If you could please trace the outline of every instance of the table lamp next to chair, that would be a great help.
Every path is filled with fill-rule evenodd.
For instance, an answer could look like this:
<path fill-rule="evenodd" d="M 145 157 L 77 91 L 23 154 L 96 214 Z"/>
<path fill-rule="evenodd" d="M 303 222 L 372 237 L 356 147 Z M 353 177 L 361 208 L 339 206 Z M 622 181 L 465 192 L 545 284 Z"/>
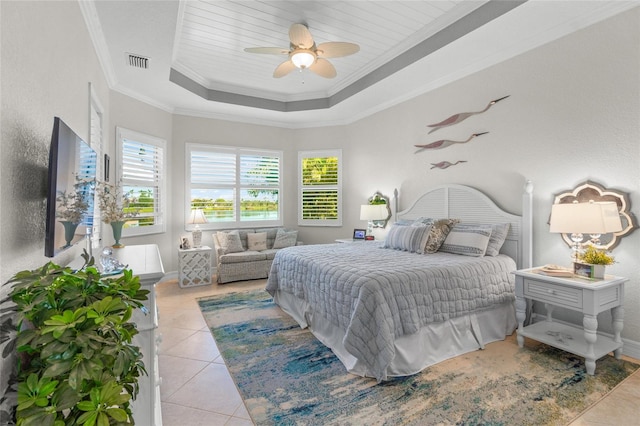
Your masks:
<path fill-rule="evenodd" d="M 200 247 L 202 239 L 202 232 L 198 225 L 201 224 L 207 223 L 206 217 L 201 209 L 195 209 L 191 211 L 190 217 L 187 223 L 196 225 L 192 231 L 192 236 L 193 244 L 194 248 Z"/>

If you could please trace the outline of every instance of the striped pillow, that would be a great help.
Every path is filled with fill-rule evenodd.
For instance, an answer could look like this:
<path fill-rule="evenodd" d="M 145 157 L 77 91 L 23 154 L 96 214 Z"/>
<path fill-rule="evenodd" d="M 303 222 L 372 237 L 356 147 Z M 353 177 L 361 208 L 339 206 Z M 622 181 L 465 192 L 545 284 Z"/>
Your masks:
<path fill-rule="evenodd" d="M 440 247 L 438 251 L 456 254 L 479 257 L 484 256 L 491 236 L 492 229 L 490 225 L 487 226 L 467 227 L 452 227 L 444 242 Z"/>
<path fill-rule="evenodd" d="M 464 228 L 491 227 L 491 236 L 485 254 L 487 256 L 497 256 L 506 239 L 510 227 L 510 223 L 483 224 L 477 223 L 460 223 L 455 225 L 454 229 L 457 228 Z"/>
<path fill-rule="evenodd" d="M 406 251 L 413 253 L 423 254 L 431 226 L 406 226 L 393 224 L 385 239 L 384 248 L 387 248 Z"/>

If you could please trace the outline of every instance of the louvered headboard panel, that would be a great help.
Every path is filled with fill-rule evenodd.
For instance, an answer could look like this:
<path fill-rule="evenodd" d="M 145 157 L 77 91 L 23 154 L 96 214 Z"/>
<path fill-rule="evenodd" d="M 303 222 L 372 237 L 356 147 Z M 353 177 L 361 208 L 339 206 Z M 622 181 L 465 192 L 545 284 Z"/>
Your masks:
<path fill-rule="evenodd" d="M 427 192 L 417 199 L 411 207 L 396 214 L 396 219 L 414 220 L 421 217 L 440 218 L 455 218 L 467 223 L 510 223 L 510 228 L 507 238 L 500 252 L 512 257 L 516 262 L 519 268 L 527 268 L 532 266 L 531 254 L 532 212 L 532 184 L 528 181 L 522 198 L 523 208 L 522 216 L 514 215 L 499 208 L 487 195 L 476 189 L 466 186 L 454 184 L 439 186 Z"/>

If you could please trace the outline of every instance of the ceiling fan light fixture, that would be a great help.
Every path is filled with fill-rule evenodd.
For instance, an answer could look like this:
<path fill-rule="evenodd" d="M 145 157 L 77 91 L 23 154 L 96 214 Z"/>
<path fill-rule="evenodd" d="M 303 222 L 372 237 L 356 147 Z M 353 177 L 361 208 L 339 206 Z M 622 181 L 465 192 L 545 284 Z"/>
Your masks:
<path fill-rule="evenodd" d="M 309 50 L 303 49 L 305 50 L 297 50 L 293 52 L 290 59 L 295 66 L 300 69 L 304 69 L 310 67 L 315 62 L 316 58 L 315 53 Z"/>

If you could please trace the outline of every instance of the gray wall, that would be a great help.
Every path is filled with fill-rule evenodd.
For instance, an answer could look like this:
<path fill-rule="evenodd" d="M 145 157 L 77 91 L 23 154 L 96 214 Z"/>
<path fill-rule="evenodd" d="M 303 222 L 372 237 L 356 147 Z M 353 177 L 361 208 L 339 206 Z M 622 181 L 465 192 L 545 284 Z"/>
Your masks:
<path fill-rule="evenodd" d="M 184 231 L 185 187 L 185 142 L 194 142 L 280 149 L 285 152 L 284 226 L 296 228 L 296 162 L 298 150 L 342 148 L 344 159 L 344 215 L 342 228 L 300 227 L 300 236 L 307 243 L 330 242 L 366 225 L 358 219 L 358 208 L 376 189 L 389 195 L 398 187 L 401 208 L 405 208 L 426 188 L 449 182 L 469 184 L 490 194 L 500 206 L 515 213 L 521 213 L 520 194 L 526 178 L 535 184 L 534 263 L 568 263 L 570 251 L 557 235 L 550 234 L 546 224 L 554 194 L 589 179 L 630 193 L 632 208 L 636 216 L 640 205 L 640 119 L 640 9 L 637 8 L 349 125 L 295 130 L 172 115 L 110 90 L 99 64 L 76 2 L 0 2 L 1 71 L 0 138 L 0 278 L 4 284 L 17 271 L 39 267 L 48 260 L 43 255 L 47 159 L 53 116 L 58 115 L 82 137 L 88 138 L 89 82 L 105 108 L 105 139 L 108 152 L 114 160 L 114 127 L 121 126 L 167 140 L 169 162 L 167 194 L 170 204 L 167 233 L 126 239 L 124 244 L 159 243 L 166 271 L 177 269 L 176 240 Z M 640 231 L 624 238 L 614 252 L 618 262 L 608 272 L 631 278 L 626 288 L 625 352 L 640 355 L 640 273 L 636 256 L 640 248 Z M 457 112 L 481 109 L 490 100 L 507 94 L 512 96 L 484 114 L 427 136 L 427 125 Z M 443 138 L 463 139 L 480 130 L 491 132 L 467 144 L 416 154 L 413 145 Z M 444 170 L 431 169 L 429 164 L 444 160 L 469 162 Z M 78 247 L 53 260 L 64 265 L 80 253 Z M 606 330 L 610 317 L 603 313 L 599 320 Z M 204 232 L 204 243 L 211 243 L 210 232 Z M 580 319 L 567 314 L 567 318 L 580 323 Z M 9 289 L 3 284 L 2 295 Z"/>

